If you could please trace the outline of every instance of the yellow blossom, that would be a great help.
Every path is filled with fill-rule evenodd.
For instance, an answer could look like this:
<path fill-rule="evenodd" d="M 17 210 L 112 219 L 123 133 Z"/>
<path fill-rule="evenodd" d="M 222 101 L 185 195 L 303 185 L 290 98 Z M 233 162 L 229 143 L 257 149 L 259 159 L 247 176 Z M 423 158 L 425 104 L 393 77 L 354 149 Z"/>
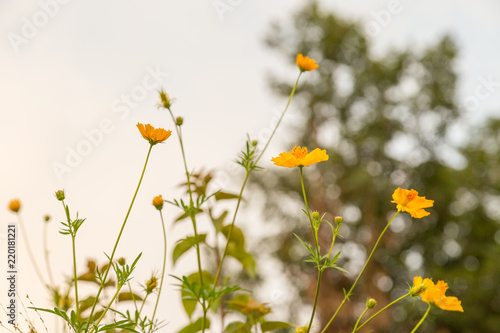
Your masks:
<path fill-rule="evenodd" d="M 21 206 L 21 204 L 19 200 L 17 199 L 13 199 L 15 200 L 11 200 L 8 207 L 10 211 L 16 213 L 20 210 Z"/>
<path fill-rule="evenodd" d="M 305 57 L 301 54 L 298 54 L 296 58 L 296 63 L 299 68 L 302 72 L 307 71 L 311 71 L 317 69 L 319 66 L 315 61 L 314 59 L 310 59 L 309 57 Z"/>
<path fill-rule="evenodd" d="M 423 301 L 435 305 L 443 310 L 454 311 L 458 311 L 463 312 L 463 308 L 461 305 L 461 301 L 456 297 L 449 296 L 445 296 L 445 293 L 448 288 L 448 284 L 443 281 L 438 281 L 438 283 L 434 285 L 433 283 L 420 295 Z"/>
<path fill-rule="evenodd" d="M 430 213 L 424 210 L 424 208 L 428 208 L 433 206 L 434 200 L 428 200 L 424 197 L 418 196 L 418 192 L 412 189 L 410 190 L 405 189 L 397 188 L 394 192 L 392 196 L 394 200 L 392 202 L 397 204 L 397 209 L 400 211 L 404 211 L 409 213 L 412 217 L 417 218 L 421 218 L 430 214 Z"/>
<path fill-rule="evenodd" d="M 308 327 L 309 326 L 297 326 L 295 330 L 295 333 L 307 333 Z"/>
<path fill-rule="evenodd" d="M 423 279 L 419 276 L 415 276 L 413 280 L 413 286 L 409 289 L 410 296 L 415 297 L 420 295 L 428 288 L 432 286 L 434 286 L 434 284 L 431 280 L 427 278 Z"/>
<path fill-rule="evenodd" d="M 156 209 L 161 210 L 162 210 L 164 202 L 161 195 L 157 195 L 153 200 L 152 203 Z"/>
<path fill-rule="evenodd" d="M 286 167 L 305 166 L 307 167 L 313 164 L 323 161 L 327 161 L 329 157 L 326 153 L 326 150 L 322 150 L 318 148 L 309 153 L 306 147 L 295 146 L 290 152 L 286 152 L 280 153 L 280 155 L 271 159 L 274 163 L 274 164 L 282 167 Z"/>
<path fill-rule="evenodd" d="M 144 138 L 144 139 L 148 140 L 151 145 L 154 145 L 162 142 L 169 138 L 171 134 L 171 132 L 169 129 L 168 131 L 162 128 L 155 129 L 154 127 L 149 124 L 143 125 L 145 124 L 138 123 L 137 126 L 141 134 Z"/>
<path fill-rule="evenodd" d="M 157 278 L 154 276 L 152 276 L 150 280 L 146 281 L 145 290 L 147 294 L 150 294 L 157 288 L 158 284 Z"/>

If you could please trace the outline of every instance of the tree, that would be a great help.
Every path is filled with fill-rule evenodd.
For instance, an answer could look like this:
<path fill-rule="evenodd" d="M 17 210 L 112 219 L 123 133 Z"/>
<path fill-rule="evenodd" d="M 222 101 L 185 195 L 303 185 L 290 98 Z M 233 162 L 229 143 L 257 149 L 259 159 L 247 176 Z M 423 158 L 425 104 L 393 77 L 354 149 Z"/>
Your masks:
<path fill-rule="evenodd" d="M 457 76 L 453 68 L 457 49 L 451 37 L 445 36 L 437 43 L 424 50 L 391 51 L 380 59 L 371 54 L 370 41 L 363 34 L 360 26 L 321 9 L 318 3 L 309 3 L 293 17 L 292 27 L 274 24 L 266 43 L 290 60 L 299 52 L 316 59 L 320 66 L 298 91 L 294 101 L 300 110 L 303 121 L 289 130 L 292 135 L 285 150 L 295 145 L 326 149 L 331 159 L 305 172 L 311 209 L 327 213 L 326 218 L 332 222 L 335 215 L 343 216 L 345 222 L 341 230 L 345 240 L 337 249 L 342 250 L 343 267 L 352 273 L 345 275 L 337 271 L 324 275 L 319 302 L 318 318 L 323 328 L 343 298 L 343 289 L 348 289 L 386 222 L 388 213 L 395 210 L 390 197 L 396 187 L 413 188 L 436 202 L 429 217 L 419 220 L 400 215 L 396 224 L 384 238 L 360 285 L 328 332 L 343 332 L 353 327 L 357 305 L 365 303 L 367 297 L 373 297 L 382 306 L 402 295 L 414 276 L 420 275 L 449 282 L 451 293 L 463 301 L 465 314 L 434 310 L 421 331 L 450 332 L 495 332 L 500 325 L 500 273 L 498 260 L 500 236 L 499 228 L 500 210 L 499 135 L 500 120 L 492 120 L 477 131 L 470 127 L 467 133 L 474 133 L 468 141 L 459 145 L 449 138 L 457 123 L 467 126 L 457 104 L 455 90 Z M 276 255 L 283 263 L 283 273 L 298 287 L 305 302 L 313 303 L 316 270 L 304 264 L 302 258 L 295 255 L 299 246 L 292 232 L 306 238 L 307 222 L 301 213 L 300 181 L 283 170 L 264 173 L 254 181 L 254 190 L 264 196 L 266 219 L 273 221 L 287 221 L 279 235 L 265 240 L 262 245 L 277 248 Z M 370 328 L 376 332 L 409 332 L 423 314 L 420 304 L 407 301 L 373 321 Z M 271 85 L 280 96 L 287 96 L 291 85 L 272 77 Z M 294 302 L 290 307 L 291 318 L 304 309 L 302 304 Z M 283 204 L 284 199 L 298 208 L 290 210 L 290 204 Z M 331 235 L 324 229 L 325 244 Z"/>

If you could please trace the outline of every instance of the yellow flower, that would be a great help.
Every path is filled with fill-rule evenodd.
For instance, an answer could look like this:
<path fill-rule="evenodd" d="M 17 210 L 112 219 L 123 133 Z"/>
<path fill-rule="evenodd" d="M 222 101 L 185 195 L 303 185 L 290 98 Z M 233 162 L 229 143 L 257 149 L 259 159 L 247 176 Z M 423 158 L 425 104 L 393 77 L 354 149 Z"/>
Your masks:
<path fill-rule="evenodd" d="M 422 277 L 418 276 L 413 278 L 413 286 L 409 289 L 410 296 L 415 297 L 420 295 L 428 288 L 435 285 L 434 284 L 431 279 L 425 278 L 427 279 L 422 279 Z"/>
<path fill-rule="evenodd" d="M 138 122 L 137 126 L 141 134 L 144 138 L 144 139 L 148 140 L 151 145 L 154 145 L 162 142 L 169 138 L 171 134 L 171 132 L 169 129 L 168 131 L 162 128 L 155 129 L 154 127 L 149 124 L 144 125 Z"/>
<path fill-rule="evenodd" d="M 152 203 L 155 207 L 156 209 L 161 210 L 162 210 L 164 202 L 161 195 L 158 196 L 157 196 L 153 199 Z"/>
<path fill-rule="evenodd" d="M 8 207 L 12 212 L 16 213 L 20 210 L 21 206 L 21 204 L 19 200 L 17 199 L 13 199 L 15 200 L 11 200 Z"/>
<path fill-rule="evenodd" d="M 424 210 L 424 208 L 428 208 L 433 206 L 434 201 L 425 199 L 425 197 L 419 197 L 417 191 L 398 188 L 394 192 L 392 196 L 393 200 L 392 202 L 397 204 L 397 209 L 400 211 L 404 211 L 409 213 L 412 217 L 417 218 L 421 218 L 430 214 L 430 213 Z"/>
<path fill-rule="evenodd" d="M 443 281 L 439 281 L 435 286 L 433 283 L 420 295 L 423 301 L 436 306 L 444 310 L 453 311 L 458 311 L 463 312 L 463 308 L 460 301 L 455 297 L 445 296 L 445 293 L 448 288 L 448 284 Z"/>
<path fill-rule="evenodd" d="M 296 59 L 296 63 L 299 68 L 302 72 L 307 71 L 311 71 L 317 69 L 319 66 L 315 61 L 314 59 L 310 59 L 309 57 L 305 57 L 301 54 L 298 54 Z"/>
<path fill-rule="evenodd" d="M 329 157 L 326 153 L 326 150 L 320 150 L 318 147 L 309 153 L 306 147 L 295 146 L 290 152 L 286 152 L 280 153 L 280 155 L 271 159 L 274 163 L 276 165 L 283 167 L 287 167 L 291 168 L 297 166 L 305 166 L 307 167 L 313 164 L 323 161 L 327 161 Z"/>
<path fill-rule="evenodd" d="M 150 280 L 146 281 L 145 290 L 147 294 L 151 294 L 157 287 L 158 285 L 157 278 L 154 276 L 152 276 Z"/>

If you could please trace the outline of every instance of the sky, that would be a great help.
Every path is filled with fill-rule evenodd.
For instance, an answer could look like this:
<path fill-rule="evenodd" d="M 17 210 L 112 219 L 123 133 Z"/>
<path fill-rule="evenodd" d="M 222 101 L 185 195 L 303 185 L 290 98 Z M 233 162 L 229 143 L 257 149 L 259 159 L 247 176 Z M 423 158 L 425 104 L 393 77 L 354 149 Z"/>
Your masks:
<path fill-rule="evenodd" d="M 61 205 L 53 196 L 55 190 L 64 189 L 72 215 L 87 219 L 77 237 L 77 265 L 83 270 L 87 257 L 103 262 L 103 252 L 109 253 L 136 187 L 149 145 L 140 136 L 135 124 L 139 122 L 174 130 L 169 115 L 157 108 L 157 90 L 162 87 L 174 98 L 173 112 L 185 119 L 183 128 L 188 164 L 195 170 L 217 168 L 221 187 L 232 191 L 240 185 L 243 177 L 232 162 L 243 147 L 247 133 L 254 137 L 265 136 L 287 101 L 272 96 L 265 79 L 267 73 L 297 73 L 291 61 L 266 48 L 263 41 L 273 21 L 286 21 L 305 2 L 296 0 L 254 1 L 235 0 L 207 1 L 104 1 L 58 0 L 23 1 L 5 0 L 0 3 L 0 111 L 0 155 L 2 159 L 0 170 L 0 205 L 6 207 L 11 199 L 19 198 L 22 203 L 21 215 L 28 232 L 28 240 L 21 238 L 18 245 L 20 261 L 18 289 L 20 295 L 28 294 L 37 306 L 47 306 L 47 295 L 36 280 L 24 246 L 28 241 L 43 268 L 42 241 L 43 215 L 53 216 L 47 227 L 50 256 L 57 282 L 63 282 L 71 273 L 71 240 L 58 233 L 59 222 L 65 217 Z M 460 47 L 456 69 L 459 75 L 457 99 L 473 123 L 489 114 L 498 115 L 500 76 L 498 36 L 500 3 L 494 0 L 466 1 L 339 0 L 319 2 L 323 8 L 360 23 L 373 43 L 375 56 L 410 47 L 422 49 L 436 42 L 446 33 L 450 33 Z M 181 196 L 178 186 L 184 175 L 178 141 L 174 136 L 165 143 L 154 147 L 145 176 L 117 254 L 130 259 L 143 252 L 136 278 L 142 284 L 155 269 L 161 268 L 162 239 L 160 222 L 151 202 L 153 197 L 161 193 L 166 200 Z M 179 297 L 170 281 L 158 312 L 169 324 L 163 331 L 174 332 L 188 321 L 180 307 Z M 189 224 L 171 224 L 179 212 L 169 206 L 165 214 L 168 232 L 169 258 L 176 240 L 192 232 Z M 287 133 L 284 126 L 262 160 L 263 167 L 271 167 L 270 157 L 286 149 L 278 143 Z M 0 209 L 0 240 L 5 244 L 7 223 L 17 220 L 7 209 Z M 168 272 L 180 275 L 193 270 L 193 256 L 188 256 L 175 267 L 168 265 Z M 6 280 L 0 280 L 0 303 L 5 306 Z M 279 296 L 287 290 L 275 290 Z"/>

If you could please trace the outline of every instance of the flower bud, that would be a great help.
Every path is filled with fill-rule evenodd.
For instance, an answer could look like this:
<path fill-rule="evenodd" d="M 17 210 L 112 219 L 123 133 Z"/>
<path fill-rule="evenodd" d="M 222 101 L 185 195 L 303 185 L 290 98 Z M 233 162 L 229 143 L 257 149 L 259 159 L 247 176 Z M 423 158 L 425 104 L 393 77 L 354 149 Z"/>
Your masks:
<path fill-rule="evenodd" d="M 150 280 L 146 281 L 146 288 L 145 290 L 147 294 L 149 294 L 153 292 L 157 287 L 158 285 L 157 278 L 154 276 L 152 276 Z"/>
<path fill-rule="evenodd" d="M 183 123 L 183 117 L 180 117 L 180 116 L 176 118 L 176 124 L 177 126 L 181 126 Z"/>
<path fill-rule="evenodd" d="M 55 192 L 55 197 L 56 195 L 57 200 L 61 201 L 65 199 L 65 195 L 64 190 L 59 190 Z"/>
<path fill-rule="evenodd" d="M 251 146 L 255 146 L 254 147 L 258 145 L 258 141 L 257 140 L 253 140 L 251 144 L 253 145 Z"/>
<path fill-rule="evenodd" d="M 170 109 L 172 102 L 167 93 L 166 93 L 162 90 L 160 90 L 159 93 L 161 101 L 161 105 L 160 103 L 159 106 L 162 106 L 167 109 Z"/>
<path fill-rule="evenodd" d="M 314 211 L 313 211 L 311 215 L 311 216 L 313 219 L 314 220 L 318 220 L 320 216 L 319 213 L 320 212 Z"/>
<path fill-rule="evenodd" d="M 122 266 L 126 265 L 125 264 L 125 258 L 122 257 L 118 259 L 118 263 Z"/>
<path fill-rule="evenodd" d="M 15 200 L 11 200 L 8 207 L 10 211 L 16 213 L 20 210 L 21 206 L 21 204 L 19 200 L 17 199 L 13 199 Z"/>
<path fill-rule="evenodd" d="M 47 222 L 49 222 L 51 218 L 51 216 L 49 215 L 45 215 L 44 217 L 44 221 Z"/>
<path fill-rule="evenodd" d="M 157 209 L 161 211 L 163 207 L 164 202 L 161 195 L 158 196 L 157 196 L 153 199 L 152 203 L 155 207 Z"/>
<path fill-rule="evenodd" d="M 343 218 L 339 216 L 335 217 L 335 223 L 338 225 L 342 224 L 343 220 Z"/>
<path fill-rule="evenodd" d="M 369 298 L 366 303 L 366 307 L 369 309 L 373 309 L 377 304 L 377 301 L 373 298 Z"/>

